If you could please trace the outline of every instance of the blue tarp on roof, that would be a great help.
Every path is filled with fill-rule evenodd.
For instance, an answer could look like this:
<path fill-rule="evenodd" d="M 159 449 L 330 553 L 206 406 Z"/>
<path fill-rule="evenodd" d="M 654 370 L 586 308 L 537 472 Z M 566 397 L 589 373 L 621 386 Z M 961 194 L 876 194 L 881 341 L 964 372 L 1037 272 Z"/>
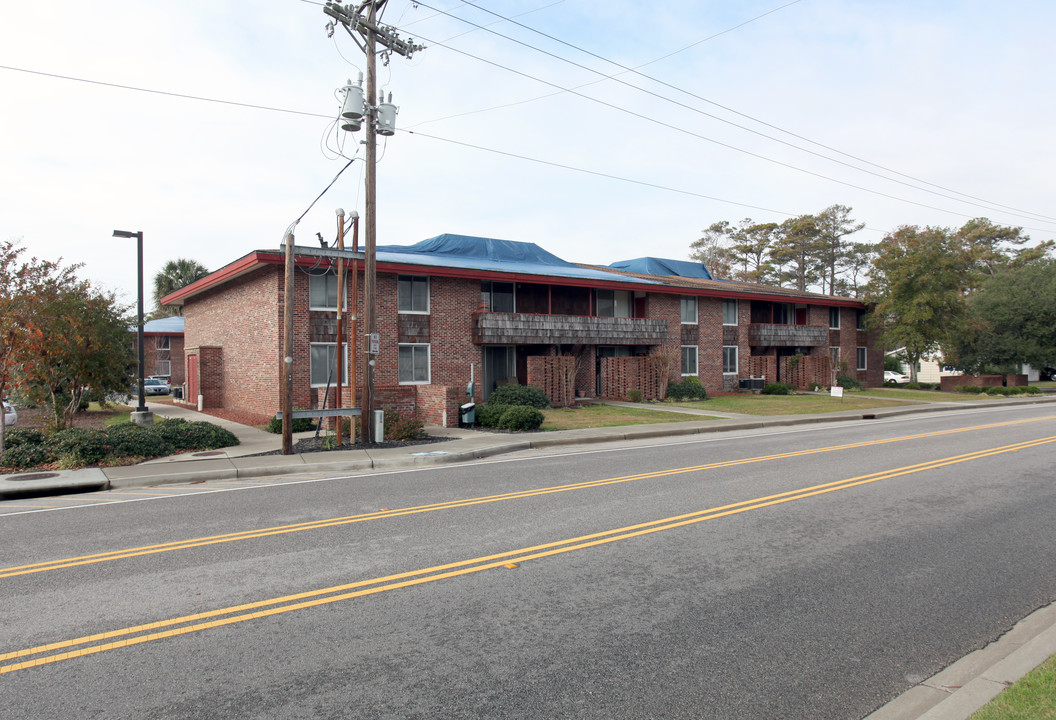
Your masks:
<path fill-rule="evenodd" d="M 714 279 L 704 264 L 696 262 L 649 257 L 644 257 L 613 263 L 608 266 L 615 269 L 644 274 L 663 275 L 710 280 Z"/>
<path fill-rule="evenodd" d="M 651 282 L 642 280 L 637 280 L 599 270 L 584 268 L 561 259 L 534 243 L 449 234 L 443 234 L 410 246 L 389 245 L 376 247 L 377 261 L 504 272 L 519 273 L 622 282 Z"/>
<path fill-rule="evenodd" d="M 172 316 L 144 322 L 144 333 L 181 334 L 185 332 L 185 319 L 181 316 Z"/>

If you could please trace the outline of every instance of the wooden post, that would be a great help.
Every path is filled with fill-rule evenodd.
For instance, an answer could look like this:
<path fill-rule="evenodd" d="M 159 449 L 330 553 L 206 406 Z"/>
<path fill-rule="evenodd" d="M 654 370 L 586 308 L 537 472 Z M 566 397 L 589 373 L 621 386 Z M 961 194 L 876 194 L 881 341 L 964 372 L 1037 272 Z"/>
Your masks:
<path fill-rule="evenodd" d="M 352 408 L 357 406 L 357 381 L 358 313 L 358 261 L 354 257 L 351 262 L 352 286 L 351 290 L 352 302 L 352 310 L 350 340 L 350 378 L 349 382 Z M 352 246 L 353 252 L 358 252 L 358 240 L 359 216 L 357 212 L 353 211 L 353 235 Z M 354 418 L 350 418 L 350 442 L 354 437 Z M 360 424 L 362 425 L 365 420 L 361 411 Z"/>
<path fill-rule="evenodd" d="M 292 455 L 293 353 L 294 278 L 295 273 L 294 256 L 294 235 L 288 232 L 285 237 L 285 272 L 284 317 L 283 357 L 281 362 L 283 383 L 282 388 L 282 455 Z"/>
<path fill-rule="evenodd" d="M 344 322 L 343 307 L 345 301 L 344 274 L 344 259 L 339 256 L 337 260 L 337 299 L 336 322 L 336 350 L 335 354 L 336 374 L 336 385 L 335 408 L 341 409 L 342 405 L 342 377 L 344 369 L 343 336 L 343 326 Z M 338 251 L 344 251 L 344 209 L 337 209 L 338 233 Z M 337 415 L 335 434 L 336 445 L 340 447 L 343 441 L 342 418 Z"/>

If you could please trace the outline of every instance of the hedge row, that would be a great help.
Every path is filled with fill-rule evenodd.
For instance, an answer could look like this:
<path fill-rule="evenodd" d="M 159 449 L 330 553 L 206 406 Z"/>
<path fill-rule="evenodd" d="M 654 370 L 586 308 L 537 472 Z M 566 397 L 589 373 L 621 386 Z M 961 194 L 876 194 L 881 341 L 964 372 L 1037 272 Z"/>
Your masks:
<path fill-rule="evenodd" d="M 240 444 L 238 438 L 228 430 L 207 422 L 190 422 L 180 419 L 162 419 L 147 427 L 126 423 L 99 429 L 69 429 L 50 434 L 33 429 L 12 429 L 6 435 L 5 451 L 0 457 L 0 465 L 15 468 L 27 468 L 57 462 L 62 468 L 75 468 L 123 458 L 151 458 L 174 454 L 184 450 L 202 450 L 228 447 Z"/>
<path fill-rule="evenodd" d="M 1013 386 L 1009 387 L 1001 386 L 987 386 L 983 387 L 967 385 L 957 388 L 957 391 L 975 394 L 984 394 L 1006 396 L 1025 394 L 1042 394 L 1041 390 L 1034 386 Z"/>

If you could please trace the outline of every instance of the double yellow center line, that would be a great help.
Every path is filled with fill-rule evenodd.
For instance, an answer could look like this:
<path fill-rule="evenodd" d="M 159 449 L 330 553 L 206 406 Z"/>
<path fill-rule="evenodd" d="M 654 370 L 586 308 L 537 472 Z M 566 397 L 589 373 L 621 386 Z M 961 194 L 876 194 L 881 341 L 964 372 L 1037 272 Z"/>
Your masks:
<path fill-rule="evenodd" d="M 601 479 L 473 498 L 461 499 L 425 505 L 271 527 L 164 543 L 0 569 L 0 579 L 11 577 L 109 561 L 284 534 L 334 527 L 349 524 L 489 503 L 520 499 L 556 493 L 589 489 L 602 486 L 702 471 L 721 469 L 756 463 L 795 458 L 817 454 L 931 438 L 961 433 L 1056 419 L 1056 415 L 1039 418 L 1004 422 L 854 443 L 718 462 L 618 477 Z"/>
<path fill-rule="evenodd" d="M 997 447 L 813 486 L 601 532 L 437 566 L 229 607 L 43 645 L 0 655 L 0 674 L 219 627 L 418 585 L 590 548 L 824 494 L 910 474 L 1044 445 L 1056 442 L 1055 436 Z"/>

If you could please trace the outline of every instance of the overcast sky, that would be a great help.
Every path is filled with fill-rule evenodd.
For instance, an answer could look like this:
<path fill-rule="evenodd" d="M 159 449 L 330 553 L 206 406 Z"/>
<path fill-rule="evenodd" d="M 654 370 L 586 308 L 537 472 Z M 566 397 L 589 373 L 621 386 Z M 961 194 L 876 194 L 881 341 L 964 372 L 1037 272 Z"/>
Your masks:
<path fill-rule="evenodd" d="M 977 215 L 1024 228 L 1035 242 L 1056 237 L 1053 200 L 1056 4 L 1048 0 L 798 0 L 679 0 L 650 4 L 620 0 L 473 0 L 476 7 L 456 0 L 390 0 L 382 19 L 428 48 L 379 66 L 379 83 L 399 107 L 398 132 L 378 149 L 378 243 L 407 245 L 445 232 L 533 242 L 569 261 L 603 264 L 647 255 L 683 259 L 704 228 L 719 220 L 776 221 L 841 203 L 868 225 L 858 238 L 873 243 L 901 224 L 958 226 Z M 252 250 L 277 248 L 284 233 L 347 162 L 333 152 L 341 135 L 345 154 L 354 155 L 362 135 L 335 131 L 336 89 L 366 66 L 361 52 L 342 29 L 328 39 L 321 5 L 301 0 L 247 2 L 100 0 L 74 3 L 5 2 L 0 34 L 0 239 L 21 239 L 29 255 L 84 265 L 80 275 L 132 302 L 135 298 L 135 242 L 111 237 L 113 229 L 144 231 L 148 305 L 152 277 L 168 260 L 187 257 L 215 270 Z M 317 246 L 316 232 L 335 238 L 334 208 L 363 211 L 363 152 L 296 228 L 297 243 Z M 123 89 L 117 85 L 271 108 L 264 109 Z"/>

